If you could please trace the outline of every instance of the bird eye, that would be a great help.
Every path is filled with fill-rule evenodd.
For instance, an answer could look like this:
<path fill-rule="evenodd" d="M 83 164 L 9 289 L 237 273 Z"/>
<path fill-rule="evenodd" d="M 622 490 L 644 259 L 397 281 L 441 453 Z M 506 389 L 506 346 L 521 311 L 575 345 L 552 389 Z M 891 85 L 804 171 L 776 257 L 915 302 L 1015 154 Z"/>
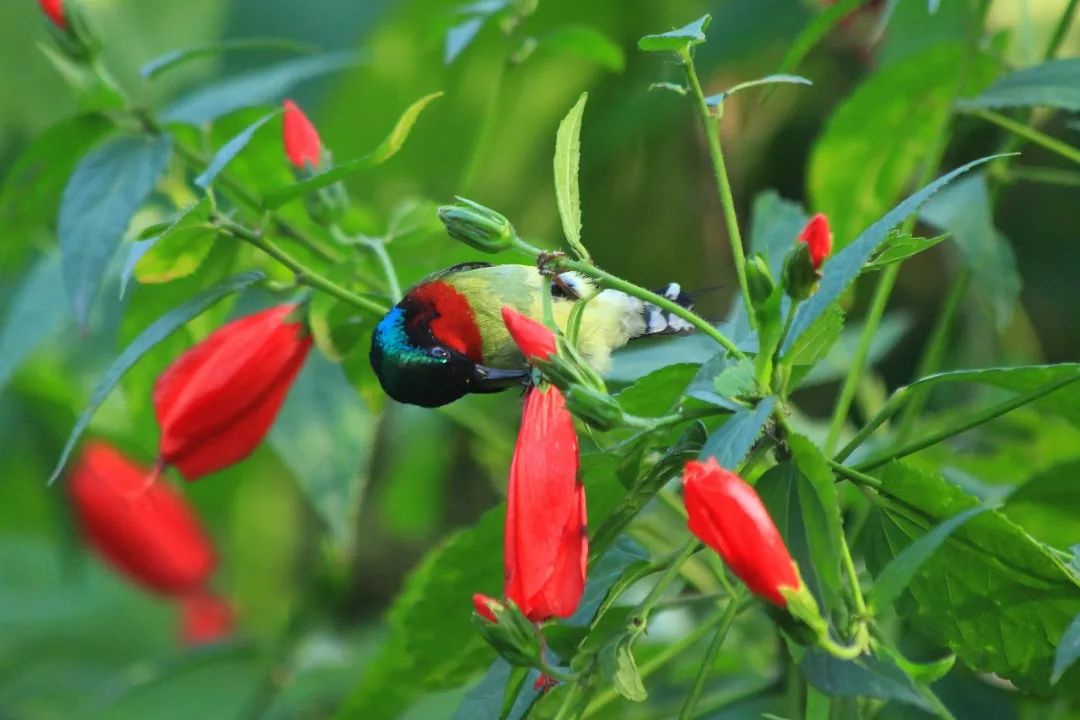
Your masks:
<path fill-rule="evenodd" d="M 449 352 L 444 348 L 440 346 L 435 346 L 430 351 L 430 356 L 440 359 L 449 359 Z"/>

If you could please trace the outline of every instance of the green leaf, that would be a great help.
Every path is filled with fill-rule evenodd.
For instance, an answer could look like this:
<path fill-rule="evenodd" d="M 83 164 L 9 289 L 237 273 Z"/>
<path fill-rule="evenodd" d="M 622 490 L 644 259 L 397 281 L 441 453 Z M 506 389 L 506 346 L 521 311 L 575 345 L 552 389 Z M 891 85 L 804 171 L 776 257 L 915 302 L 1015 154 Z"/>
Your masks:
<path fill-rule="evenodd" d="M 799 387 L 807 387 L 841 379 L 846 375 L 862 335 L 865 325 L 862 321 L 845 326 L 840 336 L 831 346 L 825 355 L 799 383 Z M 867 367 L 874 367 L 895 348 L 911 328 L 913 323 L 908 315 L 899 312 L 887 314 L 883 317 L 872 339 L 867 359 Z"/>
<path fill-rule="evenodd" d="M 845 315 L 837 305 L 829 307 L 802 335 L 796 343 L 784 355 L 785 360 L 789 358 L 793 367 L 808 371 L 820 360 L 825 357 L 840 337 L 843 331 Z"/>
<path fill-rule="evenodd" d="M 571 247 L 576 247 L 580 244 L 581 232 L 581 215 L 579 185 L 580 143 L 580 136 L 583 114 L 588 94 L 584 92 L 560 123 L 557 133 L 554 160 L 554 177 L 557 202 L 564 234 Z"/>
<path fill-rule="evenodd" d="M 1056 464 L 1036 474 L 1010 493 L 1001 511 L 1038 539 L 1061 549 L 1069 548 L 1080 543 L 1080 484 L 1075 481 L 1080 475 L 1080 459 Z M 1032 447 L 1031 437 L 1020 436 L 1020 440 L 1027 449 Z M 1025 470 L 1031 465 L 1024 463 Z"/>
<path fill-rule="evenodd" d="M 389 612 L 388 621 L 391 631 L 363 677 L 337 713 L 341 719 L 393 720 L 422 693 L 457 687 L 492 661 L 492 652 L 472 627 L 470 598 L 476 591 L 496 596 L 502 581 L 502 555 L 500 551 L 505 506 L 500 506 L 485 514 L 475 526 L 454 535 L 431 552 L 409 576 Z"/>
<path fill-rule="evenodd" d="M 718 347 L 715 341 L 699 332 L 678 337 L 664 337 L 635 340 L 631 346 L 614 352 L 612 368 L 605 373 L 605 379 L 612 382 L 627 383 L 632 382 L 649 373 L 670 365 L 674 356 L 684 363 L 703 363 L 716 356 Z"/>
<path fill-rule="evenodd" d="M 281 111 L 275 110 L 259 119 L 230 140 L 216 153 L 207 169 L 195 179 L 195 184 L 206 191 L 220 173 L 228 164 L 235 157 L 249 144 L 255 133 L 265 124 L 278 116 Z"/>
<path fill-rule="evenodd" d="M 679 399 L 696 374 L 699 366 L 689 363 L 675 363 L 651 372 L 617 394 L 616 397 L 625 412 L 644 417 L 656 417 L 665 414 Z"/>
<path fill-rule="evenodd" d="M 234 111 L 253 106 L 277 103 L 298 84 L 333 72 L 359 65 L 359 60 L 350 52 L 338 52 L 302 58 L 288 61 L 235 76 L 200 88 L 183 97 L 165 109 L 161 116 L 162 122 L 202 125 Z"/>
<path fill-rule="evenodd" d="M 722 467 L 735 471 L 757 441 L 771 413 L 775 403 L 775 398 L 770 396 L 761 400 L 756 407 L 739 411 L 726 420 L 717 430 L 710 435 L 699 455 L 699 459 L 704 461 L 711 457 Z"/>
<path fill-rule="evenodd" d="M 998 329 L 1003 331 L 1007 326 L 1019 301 L 1021 280 L 1014 253 L 1009 243 L 993 226 L 993 210 L 986 179 L 981 173 L 959 181 L 928 202 L 921 212 L 922 219 L 950 232 L 976 284 L 990 304 Z"/>
<path fill-rule="evenodd" d="M 897 610 L 930 639 L 947 646 L 976 671 L 996 673 L 1027 692 L 1047 692 L 1057 639 L 1080 610 L 1080 589 L 1077 578 L 1055 552 L 1038 542 L 998 512 L 988 510 L 956 529 L 921 567 L 897 603 Z M 867 563 L 876 575 L 908 546 L 946 520 L 981 504 L 977 499 L 938 476 L 917 470 L 901 462 L 892 462 L 883 470 L 879 495 L 884 504 L 868 524 Z"/>
<path fill-rule="evenodd" d="M 564 624 L 571 627 L 586 627 L 594 618 L 613 588 L 623 585 L 622 580 L 626 576 L 634 577 L 627 571 L 644 566 L 650 558 L 649 553 L 631 538 L 625 535 L 618 537 L 613 545 L 589 570 L 586 586 L 577 610 Z"/>
<path fill-rule="evenodd" d="M 621 47 L 607 35 L 595 27 L 584 25 L 567 25 L 538 38 L 538 47 L 547 48 L 569 52 L 596 63 L 614 72 L 622 72 L 625 67 L 625 56 Z"/>
<path fill-rule="evenodd" d="M 794 84 L 813 85 L 811 81 L 801 76 L 789 74 L 773 74 L 757 79 L 743 82 L 719 93 L 705 98 L 706 104 L 711 107 L 719 107 L 730 96 L 742 90 L 763 85 L 774 84 Z"/>
<path fill-rule="evenodd" d="M 864 272 L 877 271 L 896 263 L 904 261 L 918 254 L 935 246 L 949 237 L 948 233 L 928 238 L 915 236 L 895 230 L 887 237 L 881 249 L 864 268 Z"/>
<path fill-rule="evenodd" d="M 768 470 L 758 481 L 755 487 L 791 552 L 807 585 L 820 604 L 828 610 L 834 610 L 842 606 L 840 571 L 840 547 L 842 531 L 834 478 L 820 452 L 803 436 L 792 436 L 790 440 L 795 457 Z"/>
<path fill-rule="evenodd" d="M 779 72 L 783 73 L 792 71 L 828 33 L 842 19 L 870 0 L 838 0 L 818 12 L 808 24 L 788 46 L 788 50 L 781 62 Z"/>
<path fill-rule="evenodd" d="M 88 149 L 100 140 L 111 125 L 104 117 L 95 114 L 75 116 L 52 126 L 34 140 L 8 170 L 0 192 L 0 220 L 9 236 L 8 243 L 14 237 L 27 232 L 31 226 L 37 225 L 49 227 L 55 220 L 62 192 L 78 160 L 85 155 Z"/>
<path fill-rule="evenodd" d="M 344 554 L 353 540 L 353 524 L 359 513 L 359 505 L 368 477 L 368 467 L 375 434 L 375 420 L 347 379 L 341 367 L 314 353 L 308 359 L 293 385 L 269 435 L 270 444 L 296 477 L 308 501 L 326 525 L 336 545 Z"/>
<path fill-rule="evenodd" d="M 148 284 L 165 283 L 180 278 L 189 276 L 197 270 L 210 253 L 218 236 L 217 231 L 208 221 L 210 212 L 210 203 L 204 198 L 181 212 L 165 230 L 153 238 L 136 243 L 132 248 L 121 284 L 126 287 L 130 271 L 141 283 Z"/>
<path fill-rule="evenodd" d="M 949 116 L 966 48 L 957 43 L 937 46 L 873 74 L 850 95 L 832 115 L 812 150 L 807 173 L 808 205 L 828 215 L 837 251 L 847 247 L 859 231 L 885 212 L 908 186 L 929 155 L 941 128 Z"/>
<path fill-rule="evenodd" d="M 444 63 L 448 65 L 452 63 L 468 46 L 475 38 L 484 25 L 484 18 L 474 17 L 452 27 L 447 30 L 445 38 L 444 51 Z"/>
<path fill-rule="evenodd" d="M 627 699 L 636 702 L 641 702 L 647 699 L 647 693 L 643 685 L 642 680 L 632 653 L 633 636 L 623 635 L 608 642 L 601 650 L 599 658 L 602 673 L 618 694 Z"/>
<path fill-rule="evenodd" d="M 53 252 L 39 259 L 25 277 L 9 303 L 0 326 L 0 390 L 4 387 L 12 375 L 31 354 L 52 335 L 66 315 L 66 307 L 62 294 L 57 292 L 61 279 L 59 256 Z"/>
<path fill-rule="evenodd" d="M 649 52 L 660 52 L 665 51 L 682 52 L 705 42 L 706 38 L 704 32 L 711 22 L 711 16 L 707 14 L 700 18 L 678 29 L 659 34 L 646 35 L 638 41 L 638 49 Z"/>
<path fill-rule="evenodd" d="M 152 80 L 165 73 L 196 59 L 223 54 L 230 51 L 265 50 L 279 50 L 301 54 L 311 54 L 319 49 L 313 45 L 287 38 L 259 37 L 255 38 L 237 38 L 172 50 L 153 59 L 141 66 L 139 73 L 143 79 Z"/>
<path fill-rule="evenodd" d="M 752 360 L 745 358 L 734 365 L 725 369 L 713 379 L 713 389 L 720 395 L 727 398 L 739 398 L 751 394 L 756 388 L 755 364 Z"/>
<path fill-rule="evenodd" d="M 985 507 L 974 507 L 946 520 L 927 533 L 910 544 L 892 559 L 880 572 L 876 573 L 875 580 L 867 599 L 870 608 L 879 610 L 890 606 L 905 588 L 918 571 L 948 538 L 952 532 L 976 515 L 989 509 Z"/>
<path fill-rule="evenodd" d="M 809 219 L 801 204 L 784 199 L 774 190 L 766 190 L 756 195 L 753 202 L 750 229 L 750 248 L 752 253 L 761 253 L 766 259 L 773 277 L 778 281 L 781 277 L 785 257 L 794 246 L 797 237 Z"/>
<path fill-rule="evenodd" d="M 264 199 L 264 205 L 270 209 L 275 209 L 287 202 L 317 189 L 331 185 L 359 170 L 374 167 L 392 158 L 402 147 L 421 113 L 430 103 L 443 95 L 441 91 L 424 96 L 416 101 L 406 109 L 390 132 L 377 147 L 365 156 L 337 164 L 331 169 L 307 179 L 268 193 Z"/>
<path fill-rule="evenodd" d="M 922 206 L 933 194 L 964 173 L 999 156 L 989 156 L 970 162 L 940 177 L 896 206 L 868 228 L 852 243 L 836 254 L 825 263 L 822 280 L 817 291 L 797 309 L 795 319 L 782 347 L 782 352 L 785 356 L 788 351 L 826 310 L 838 299 L 857 276 L 871 256 L 888 236 L 889 231 Z"/>
<path fill-rule="evenodd" d="M 1000 108 L 1038 106 L 1051 107 L 1074 112 L 1080 111 L 1080 59 L 1075 57 L 1050 61 L 1017 71 L 1002 78 L 974 98 L 964 100 L 957 104 L 964 108 Z"/>
<path fill-rule="evenodd" d="M 259 272 L 245 272 L 237 275 L 197 296 L 164 314 L 130 343 L 112 363 L 99 381 L 87 406 L 80 415 L 66 442 L 59 459 L 48 480 L 50 486 L 59 477 L 81 435 L 88 425 L 95 412 L 122 377 L 145 353 L 185 324 L 227 296 L 244 289 L 263 279 L 264 275 Z"/>
<path fill-rule="evenodd" d="M 493 662 L 483 676 L 467 693 L 451 717 L 451 720 L 475 720 L 479 718 L 490 718 L 497 720 L 501 717 L 513 669 L 504 659 L 500 658 Z"/>
<path fill-rule="evenodd" d="M 171 145 L 168 137 L 119 136 L 97 147 L 82 159 L 69 179 L 64 190 L 59 211 L 58 233 L 64 282 L 78 322 L 85 324 L 92 303 L 111 261 L 132 217 L 153 190 L 168 163 Z"/>
<path fill-rule="evenodd" d="M 822 692 L 833 697 L 850 698 L 865 697 L 894 700 L 929 711 L 933 708 L 923 696 L 916 685 L 895 665 L 889 661 L 871 656 L 864 656 L 852 661 L 840 659 L 816 647 L 809 647 L 799 663 L 799 669 L 810 684 Z"/>
<path fill-rule="evenodd" d="M 1072 621 L 1062 637 L 1055 655 L 1051 683 L 1056 684 L 1062 676 L 1080 657 L 1080 613 Z"/>

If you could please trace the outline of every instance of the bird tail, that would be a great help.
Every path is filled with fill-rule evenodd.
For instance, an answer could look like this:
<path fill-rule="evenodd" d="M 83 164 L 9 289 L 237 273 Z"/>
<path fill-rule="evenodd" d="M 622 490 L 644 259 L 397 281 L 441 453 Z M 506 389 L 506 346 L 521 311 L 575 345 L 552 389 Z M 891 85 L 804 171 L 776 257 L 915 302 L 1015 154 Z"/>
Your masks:
<path fill-rule="evenodd" d="M 693 326 L 685 320 L 671 312 L 651 303 L 645 302 L 641 308 L 641 313 L 644 324 L 644 330 L 633 337 L 638 338 L 677 334 L 685 334 L 693 331 Z M 684 292 L 679 284 L 672 282 L 666 286 L 654 291 L 658 294 L 684 308 L 693 309 L 693 301 L 690 295 Z"/>

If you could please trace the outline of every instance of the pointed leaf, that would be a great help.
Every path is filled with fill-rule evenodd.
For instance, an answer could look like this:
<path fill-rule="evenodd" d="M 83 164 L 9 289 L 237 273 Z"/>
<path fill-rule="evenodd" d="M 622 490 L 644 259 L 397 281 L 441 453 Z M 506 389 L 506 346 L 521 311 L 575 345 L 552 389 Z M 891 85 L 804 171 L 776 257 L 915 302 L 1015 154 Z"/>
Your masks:
<path fill-rule="evenodd" d="M 958 105 L 964 108 L 1000 108 L 1038 106 L 1051 107 L 1075 112 L 1080 110 L 1080 59 L 1075 57 L 1050 61 L 1017 71 L 1002 78 L 974 98 L 961 101 Z"/>
<path fill-rule="evenodd" d="M 85 324 L 92 303 L 111 261 L 132 217 L 153 190 L 168 163 L 171 145 L 168 136 L 121 136 L 110 140 L 94 149 L 79 163 L 64 189 L 59 212 L 58 227 L 64 282 L 77 319 Z"/>
<path fill-rule="evenodd" d="M 57 292 L 61 279 L 59 256 L 54 252 L 39 259 L 25 277 L 6 308 L 0 328 L 0 390 L 4 387 L 12 375 L 35 349 L 47 340 L 66 315 L 66 305 L 62 294 Z"/>
<path fill-rule="evenodd" d="M 742 90 L 763 85 L 774 84 L 795 84 L 812 85 L 811 81 L 801 76 L 789 74 L 774 74 L 757 79 L 740 83 L 728 89 L 705 98 L 706 104 L 711 107 L 718 107 L 730 96 Z"/>
<path fill-rule="evenodd" d="M 87 406 L 80 415 L 66 442 L 59 459 L 48 480 L 50 485 L 59 477 L 77 442 L 98 408 L 127 371 L 147 352 L 186 323 L 225 297 L 248 287 L 264 278 L 261 272 L 247 272 L 238 275 L 204 292 L 164 314 L 131 342 L 112 363 L 99 381 Z"/>
<path fill-rule="evenodd" d="M 948 233 L 929 238 L 923 237 L 917 237 L 895 230 L 887 237 L 881 249 L 864 268 L 864 272 L 877 271 L 896 263 L 904 261 L 918 254 L 935 246 L 949 237 Z"/>
<path fill-rule="evenodd" d="M 583 114 L 588 95 L 584 92 L 561 122 L 557 132 L 554 166 L 555 189 L 559 212 L 565 237 L 572 247 L 580 244 L 581 228 L 581 214 L 579 189 L 580 135 Z"/>
<path fill-rule="evenodd" d="M 205 190 L 211 185 L 216 177 L 228 164 L 234 158 L 245 148 L 259 129 L 280 114 L 281 110 L 275 110 L 256 121 L 226 143 L 214 156 L 210 164 L 205 171 L 196 178 L 195 184 Z"/>
<path fill-rule="evenodd" d="M 288 38 L 257 38 L 237 38 L 172 50 L 161 55 L 143 64 L 139 71 L 141 77 L 148 80 L 154 79 L 158 76 L 196 59 L 223 54 L 230 51 L 263 50 L 279 50 L 301 54 L 310 54 L 316 52 L 318 48 L 313 45 Z"/>
<path fill-rule="evenodd" d="M 775 403 L 775 398 L 770 396 L 761 400 L 756 407 L 739 411 L 729 418 L 709 437 L 698 458 L 703 461 L 711 457 L 715 458 L 719 466 L 735 471 L 757 441 L 771 413 Z"/>
<path fill-rule="evenodd" d="M 842 660 L 816 647 L 807 648 L 799 664 L 799 669 L 808 682 L 822 692 L 833 697 L 849 698 L 866 697 L 898 701 L 929 711 L 933 708 L 922 695 L 916 685 L 895 665 L 889 661 L 866 655 L 855 660 Z"/>
<path fill-rule="evenodd" d="M 647 35 L 641 38 L 638 43 L 639 49 L 649 52 L 669 51 L 678 52 L 684 51 L 705 42 L 706 38 L 704 32 L 711 22 L 711 16 L 707 14 L 681 28 L 658 34 Z"/>

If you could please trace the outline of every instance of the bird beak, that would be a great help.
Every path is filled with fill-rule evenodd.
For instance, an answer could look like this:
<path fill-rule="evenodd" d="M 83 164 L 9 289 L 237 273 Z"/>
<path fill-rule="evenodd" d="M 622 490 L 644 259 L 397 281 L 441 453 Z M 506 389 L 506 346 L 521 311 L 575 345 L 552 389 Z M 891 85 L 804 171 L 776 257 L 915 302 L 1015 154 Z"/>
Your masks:
<path fill-rule="evenodd" d="M 519 383 L 530 377 L 530 371 L 521 369 L 507 370 L 492 368 L 481 365 L 475 365 L 473 371 L 473 381 L 474 391 L 485 392 L 495 392 Z"/>

